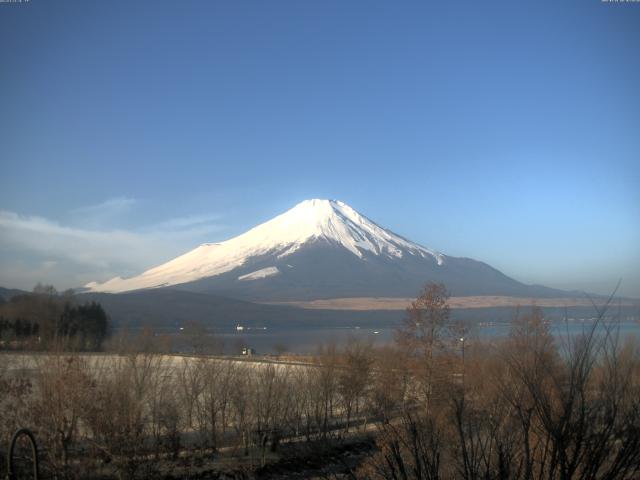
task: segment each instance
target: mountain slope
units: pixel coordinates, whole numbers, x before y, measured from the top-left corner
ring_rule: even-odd
[[[257,301],[289,300],[360,296],[414,296],[426,281],[443,281],[454,295],[560,296],[566,293],[542,287],[527,286],[510,278],[486,264],[471,259],[451,257],[412,242],[378,225],[342,202],[329,200],[307,200],[281,215],[225,242],[202,245],[184,255],[129,279],[115,278],[101,284],[93,282],[85,286],[89,291],[114,293],[153,288],[170,287],[198,292],[216,293]]]
[[[216,295],[174,290],[170,288],[163,288],[114,294],[102,293],[81,293],[76,296],[77,302],[97,301],[103,306],[115,327],[161,327],[174,329],[194,321],[208,327],[230,331],[238,324],[248,327],[290,328],[301,327],[323,327],[351,325],[381,325],[399,322],[403,315],[403,311],[370,311],[350,312],[330,310],[308,310],[287,306],[258,304]]]

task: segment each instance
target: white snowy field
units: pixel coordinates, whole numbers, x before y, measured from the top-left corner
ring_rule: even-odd
[[[89,353],[66,353],[56,354],[37,352],[0,352],[0,375],[5,372],[13,374],[35,372],[57,360],[65,361],[72,359],[86,362],[86,366],[93,372],[105,371],[126,363],[137,362],[138,364],[152,360],[154,367],[163,369],[169,374],[185,367],[186,363],[201,360],[218,363],[221,367],[227,365],[248,367],[257,369],[272,365],[278,368],[305,368],[314,367],[312,363],[307,363],[266,359],[258,356],[252,357],[177,355],[155,354],[151,355],[139,354]]]

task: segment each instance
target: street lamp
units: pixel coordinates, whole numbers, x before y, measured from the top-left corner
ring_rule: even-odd
[[[464,389],[465,379],[465,339],[464,337],[460,337],[461,346],[462,360],[462,381],[463,387]]]

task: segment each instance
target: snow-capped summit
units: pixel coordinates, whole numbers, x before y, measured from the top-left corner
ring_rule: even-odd
[[[429,255],[441,262],[443,255],[406,240],[379,226],[343,202],[334,200],[312,199],[301,202],[283,214],[230,241],[244,244],[253,248],[257,245],[260,250],[280,249],[278,256],[282,257],[294,252],[308,241],[321,239],[339,244],[360,258],[364,252],[401,258],[404,253],[424,256]]]
[[[434,258],[439,265],[443,263],[444,255],[409,241],[379,226],[343,202],[334,200],[313,199],[303,201],[284,213],[258,226],[239,236],[223,242],[204,244],[177,258],[129,279],[117,277],[101,284],[92,282],[84,286],[91,291],[118,292],[148,288],[163,287],[191,282],[202,278],[216,276],[246,264],[252,258],[269,255],[282,259],[298,251],[302,246],[311,242],[323,241],[343,248],[360,258],[367,254],[399,258],[409,255]],[[276,267],[268,267],[271,276],[278,273]],[[241,279],[251,278],[252,273],[243,275]]]
[[[91,282],[84,287],[89,291],[114,293],[135,290],[166,287],[228,295],[238,298],[263,301],[348,297],[389,296],[413,297],[427,280],[444,282],[455,295],[539,295],[530,288],[512,279],[486,264],[470,259],[447,256],[408,240],[378,225],[343,202],[332,200],[311,199],[301,202],[286,212],[234,238],[222,242],[204,244],[185,254],[132,278],[117,277],[103,283]]]

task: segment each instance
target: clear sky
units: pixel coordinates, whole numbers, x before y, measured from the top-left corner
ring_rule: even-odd
[[[132,275],[205,242],[230,238],[308,198],[338,198],[397,233],[444,253],[481,259],[521,281],[607,293],[622,276],[624,294],[640,297],[640,3],[609,3],[596,0],[358,2],[339,0],[305,1],[109,1],[25,0],[21,3],[0,3],[0,286],[29,288],[39,280],[64,288],[118,275]]]

